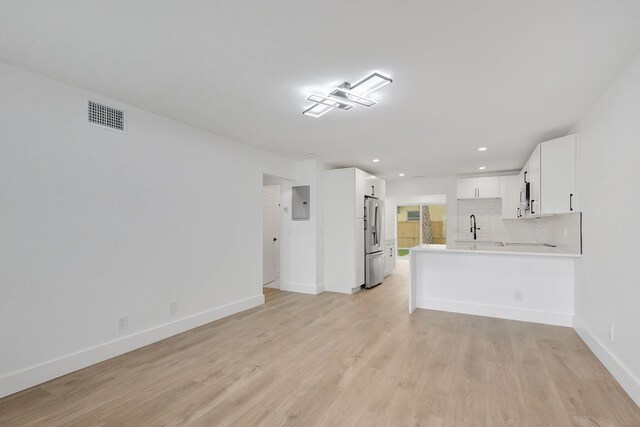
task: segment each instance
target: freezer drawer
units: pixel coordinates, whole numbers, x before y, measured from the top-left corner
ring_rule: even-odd
[[[365,257],[365,288],[371,288],[383,282],[384,274],[384,252],[376,252],[378,253],[368,254]]]

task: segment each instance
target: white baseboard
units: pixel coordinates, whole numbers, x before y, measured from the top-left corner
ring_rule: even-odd
[[[199,313],[151,328],[71,354],[0,377],[0,398],[67,374],[161,340],[236,313],[264,304],[264,295],[260,294],[255,296]]]
[[[638,406],[640,406],[640,380],[594,335],[578,320],[574,318],[574,329],[585,343],[617,381]]]
[[[532,322],[552,325],[565,326],[572,326],[573,322],[573,318],[572,314],[549,312],[534,310],[524,309],[513,307],[496,306],[455,301],[426,298],[417,298],[416,304],[416,308],[420,308],[427,309],[476,315],[506,319]]]
[[[280,286],[280,290],[285,291],[316,295],[324,291],[324,284],[320,285],[303,284],[295,283],[283,283],[281,282]]]

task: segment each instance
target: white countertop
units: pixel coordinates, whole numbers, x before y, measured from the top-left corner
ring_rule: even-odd
[[[476,242],[456,242],[456,243],[444,245],[440,244],[427,244],[416,246],[410,249],[411,251],[426,252],[468,253],[491,254],[520,255],[546,256],[565,257],[581,257],[581,254],[563,252],[561,248],[530,244],[519,244],[510,246],[508,245],[500,246],[494,243]]]

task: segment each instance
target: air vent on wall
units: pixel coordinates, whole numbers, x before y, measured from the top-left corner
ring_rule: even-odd
[[[88,122],[101,126],[123,132],[125,132],[124,111],[120,110],[97,103],[93,101],[88,101]]]

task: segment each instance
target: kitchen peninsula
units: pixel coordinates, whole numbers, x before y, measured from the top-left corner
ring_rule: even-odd
[[[447,245],[419,245],[410,250],[410,284],[409,313],[419,308],[453,312],[565,326],[571,326],[573,317],[574,261],[581,254],[561,252],[558,248],[541,245],[512,245],[493,242],[458,243]]]

